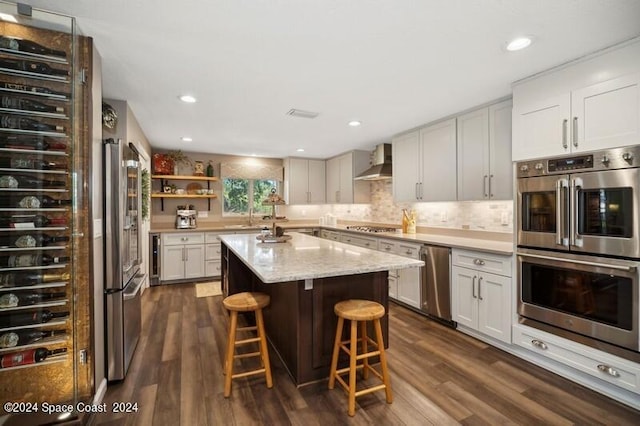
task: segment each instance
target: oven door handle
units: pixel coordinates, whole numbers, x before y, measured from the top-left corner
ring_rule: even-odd
[[[549,256],[530,254],[518,253],[518,256],[525,257],[547,260],[549,260],[567,263],[575,264],[612,269],[624,271],[628,272],[632,272],[636,271],[637,267],[635,266],[627,266],[608,264],[580,260],[566,259]]]
[[[570,200],[569,200],[571,212],[570,213],[570,245],[576,247],[583,247],[583,240],[580,235],[577,228],[579,220],[579,212],[580,210],[577,204],[578,202],[578,193],[583,187],[583,180],[580,178],[572,178],[571,183]]]
[[[568,188],[568,179],[564,178],[556,180],[556,244],[562,246],[568,246],[568,240],[565,236],[567,232],[564,218],[566,214],[567,203],[563,196],[562,192],[563,188]]]

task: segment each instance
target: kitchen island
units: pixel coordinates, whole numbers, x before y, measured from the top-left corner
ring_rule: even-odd
[[[295,383],[299,385],[328,377],[333,342],[337,319],[333,311],[334,304],[342,300],[356,298],[373,300],[383,305],[388,312],[388,285],[387,278],[389,269],[401,269],[425,265],[422,261],[291,232],[292,239],[284,243],[262,243],[256,239],[256,234],[221,235],[222,247],[222,286],[225,295],[246,291],[259,291],[271,295],[271,305],[264,310],[265,325],[269,341],[281,359]],[[388,345],[388,322],[386,314],[382,321],[386,347]]]

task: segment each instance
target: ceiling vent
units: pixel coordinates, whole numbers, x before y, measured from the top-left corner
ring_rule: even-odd
[[[290,109],[286,114],[286,115],[303,118],[312,119],[316,118],[319,114],[320,113],[314,112],[306,111],[298,109]]]

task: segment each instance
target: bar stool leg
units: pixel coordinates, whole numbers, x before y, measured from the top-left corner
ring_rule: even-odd
[[[387,367],[386,355],[384,347],[384,343],[383,338],[380,321],[379,319],[374,319],[374,325],[376,334],[376,338],[380,355],[379,354],[382,375],[383,377],[383,382],[385,386],[386,402],[391,403],[393,402],[393,398],[391,389],[390,378]]]
[[[272,377],[271,373],[267,342],[266,341],[266,334],[264,328],[264,322],[262,313],[262,309],[257,309],[255,313],[257,329],[260,340],[260,345],[261,359],[263,363],[265,371],[267,388],[272,388]]]
[[[225,360],[225,374],[224,397],[229,397],[231,393],[232,378],[233,372],[233,360],[235,348],[235,344],[237,321],[238,313],[235,311],[230,311],[230,321],[226,355]]]
[[[356,373],[357,351],[357,329],[358,321],[351,320],[351,325],[350,344],[349,348],[350,354],[349,386],[348,411],[349,416],[355,416],[355,404],[356,382]]]
[[[328,387],[329,389],[333,389],[335,384],[336,373],[342,335],[344,320],[342,317],[338,317],[338,321],[336,331],[333,350],[332,359],[330,370],[330,375]]]
[[[364,354],[368,352],[367,326],[367,321],[360,321],[361,335],[361,353]],[[362,375],[363,379],[367,379],[369,375],[369,365],[368,356],[363,359],[363,364]]]

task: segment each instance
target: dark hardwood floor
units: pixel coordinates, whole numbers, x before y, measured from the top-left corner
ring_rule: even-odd
[[[390,308],[390,345],[388,359],[394,396],[393,404],[386,404],[383,391],[358,397],[355,418],[347,416],[347,399],[343,389],[328,390],[326,380],[297,389],[272,351],[271,358],[275,387],[267,390],[263,377],[255,376],[234,381],[231,398],[223,398],[222,362],[227,328],[227,317],[221,302],[221,296],[196,298],[194,284],[151,287],[143,294],[143,332],[126,380],[121,384],[110,386],[105,397],[105,402],[138,402],[138,412],[129,414],[100,414],[94,420],[100,425],[305,425],[428,425],[462,424],[475,425],[515,424],[538,425],[543,424],[640,425],[640,412],[634,410],[468,336],[450,329],[396,305]]]

